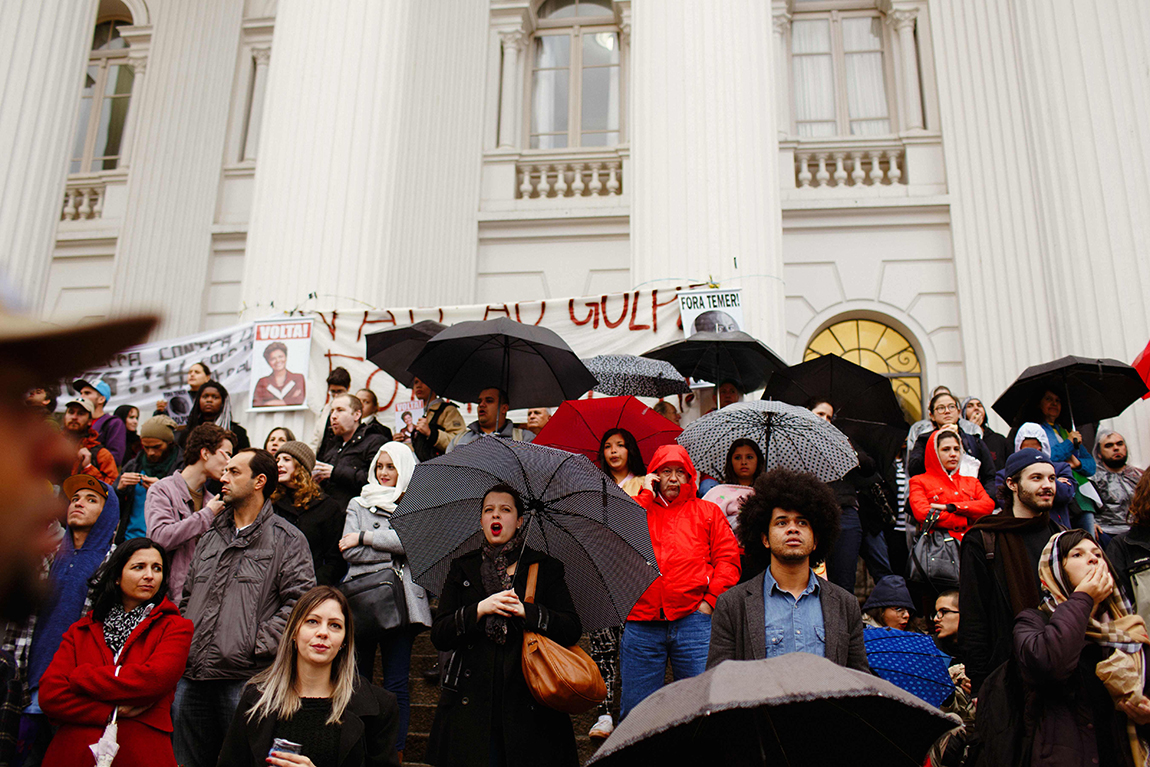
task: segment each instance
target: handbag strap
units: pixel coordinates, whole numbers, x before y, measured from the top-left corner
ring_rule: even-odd
[[[539,563],[537,562],[529,565],[524,602],[529,603],[534,603],[534,598],[537,584]]]

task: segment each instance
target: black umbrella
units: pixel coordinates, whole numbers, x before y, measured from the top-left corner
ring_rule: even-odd
[[[1057,360],[1029,367],[1016,380],[994,403],[993,409],[1014,427],[1027,420],[1042,419],[1037,410],[1037,403],[1046,391],[1053,391],[1062,398],[1063,410],[1060,419],[1068,429],[1075,429],[1075,423],[1091,423],[1118,415],[1134,402],[1147,393],[1147,386],[1135,369],[1126,363],[1111,359],[1098,359],[1069,356]]]
[[[824,398],[834,406],[835,414],[861,420],[880,422],[900,427],[905,433],[907,423],[889,379],[839,356],[831,354],[820,356],[791,367],[786,371],[772,377],[767,385],[762,398],[779,400],[804,407],[810,399]]]
[[[564,562],[567,584],[585,631],[621,625],[637,600],[658,575],[645,511],[584,456],[562,450],[488,436],[417,466],[407,491],[390,521],[403,543],[414,580],[433,593],[440,593],[452,560],[479,547],[483,540],[480,519],[482,498],[491,487],[503,481],[521,493],[526,507],[526,545]]]
[[[621,722],[588,764],[619,765],[838,765],[896,767],[920,767],[934,741],[957,725],[936,708],[878,677],[841,667],[822,657],[806,653],[793,653],[767,660],[726,661],[695,677],[675,682],[652,693]]]
[[[689,337],[664,344],[645,353],[641,356],[670,362],[680,373],[693,379],[719,383],[726,380],[736,381],[744,393],[762,388],[773,373],[787,370],[786,363],[768,347],[750,335],[740,331],[727,332],[699,332]]]
[[[441,396],[466,402],[476,402],[482,389],[501,388],[507,392],[512,407],[522,408],[555,406],[568,399],[576,399],[593,387],[597,381],[566,343],[553,330],[500,318],[495,320],[462,322],[449,327],[431,339],[409,367],[410,371]]]
[[[626,354],[609,354],[585,359],[584,363],[598,381],[593,391],[612,396],[642,396],[658,398],[690,392],[690,388],[681,374],[668,362]]]
[[[366,340],[367,360],[371,362],[408,388],[412,386],[414,375],[407,369],[429,340],[445,329],[447,325],[431,320],[425,320],[412,325],[374,333],[367,335]]]

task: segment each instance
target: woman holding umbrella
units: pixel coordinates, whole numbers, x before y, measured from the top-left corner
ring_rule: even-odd
[[[47,767],[71,767],[96,763],[90,746],[104,739],[104,752],[116,756],[117,764],[176,766],[171,737],[173,729],[171,709],[177,683],[184,672],[193,632],[192,622],[180,616],[176,607],[167,596],[168,554],[148,538],[134,538],[117,547],[94,577],[90,595],[94,609],[70,627],[40,682],[40,706],[59,727],[42,763]],[[115,713],[115,735],[105,740],[105,726]]]
[[[439,650],[453,652],[443,677],[441,696],[430,735],[427,758],[430,764],[487,767],[491,765],[578,765],[578,758],[570,716],[536,703],[521,671],[522,633],[525,629],[541,633],[566,647],[576,643],[583,629],[564,579],[564,567],[560,561],[525,547],[522,530],[524,507],[519,493],[509,485],[496,484],[483,497],[479,520],[484,540],[479,549],[453,559],[441,596],[430,638]],[[517,571],[539,563],[535,603],[524,604],[526,577],[515,578]]]

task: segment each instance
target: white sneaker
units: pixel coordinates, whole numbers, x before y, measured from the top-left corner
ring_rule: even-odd
[[[589,737],[593,739],[605,739],[610,736],[614,728],[614,724],[610,714],[605,714],[600,716],[589,732]]]

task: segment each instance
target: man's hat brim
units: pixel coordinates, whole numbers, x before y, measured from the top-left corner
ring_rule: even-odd
[[[18,315],[0,313],[0,365],[9,368],[24,369],[38,381],[51,382],[104,364],[118,352],[145,340],[158,321],[156,316],[137,316],[75,326],[54,326]]]

